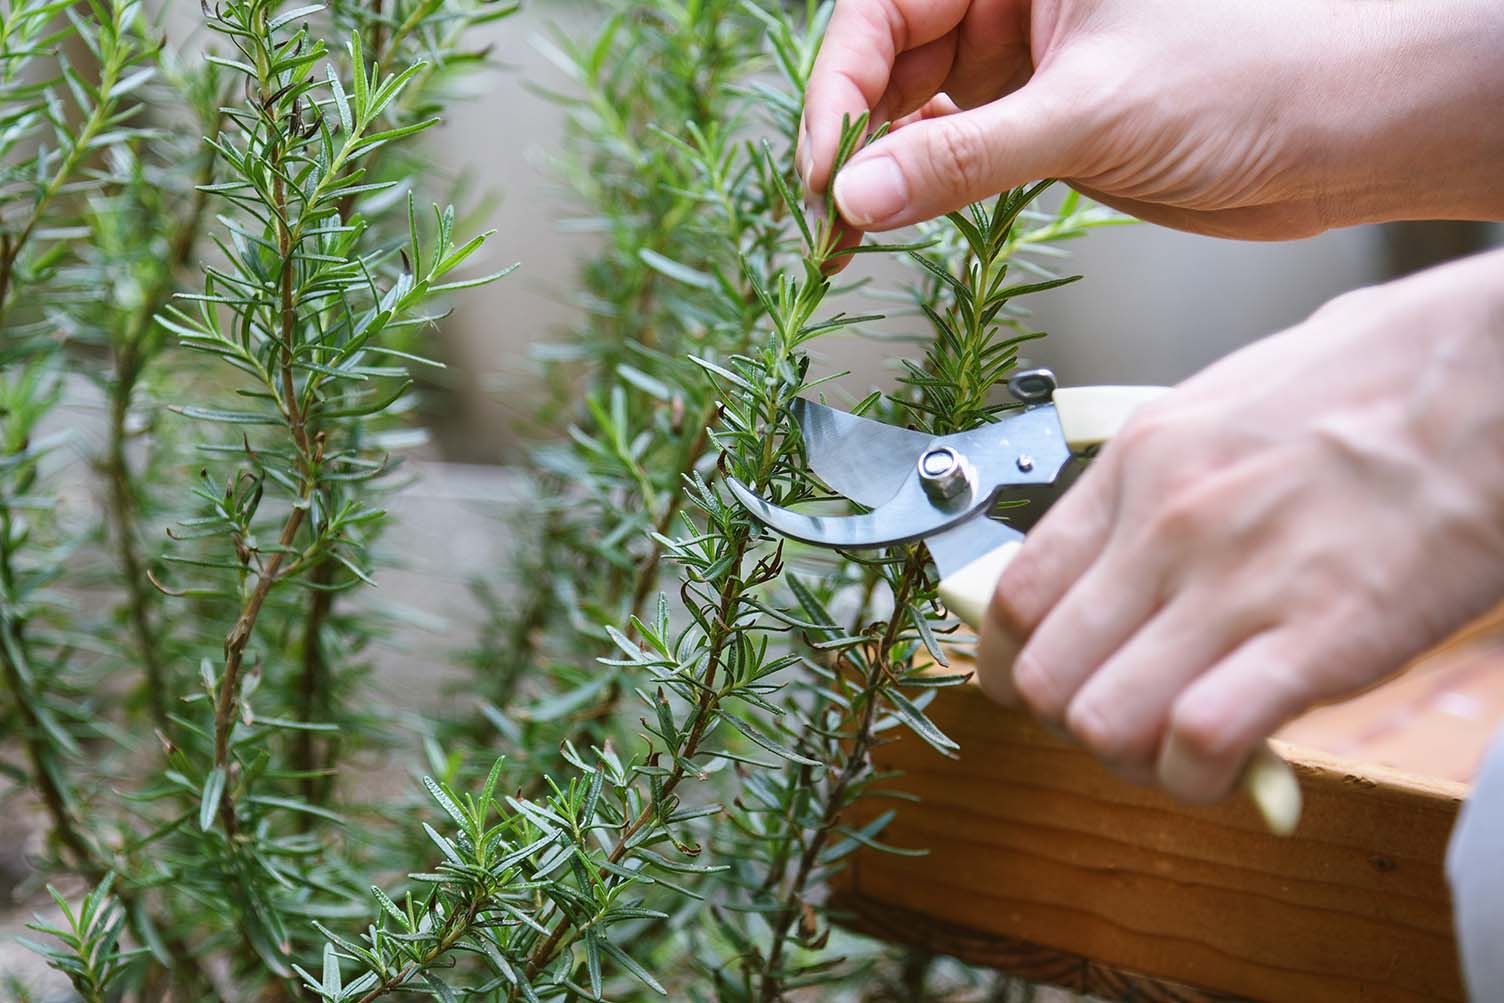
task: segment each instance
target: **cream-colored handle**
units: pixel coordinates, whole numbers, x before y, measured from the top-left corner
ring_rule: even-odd
[[[1166,387],[1084,387],[1055,389],[1053,396],[1068,445],[1075,452],[1103,443],[1117,432],[1136,408],[1166,392]],[[1252,756],[1239,781],[1271,831],[1282,836],[1293,833],[1302,811],[1302,794],[1292,768],[1266,743]],[[980,628],[999,579],[1022,546],[1014,540],[983,555],[942,579],[937,592],[948,609],[975,630]]]
[[[985,620],[986,611],[999,580],[1003,572],[1022,546],[1019,541],[1010,541],[985,554],[942,579],[938,585],[938,595],[948,610],[974,629],[980,629]]]
[[[1302,812],[1303,800],[1298,781],[1292,767],[1266,742],[1254,754],[1244,768],[1240,783],[1262,816],[1269,830],[1278,836],[1290,836],[1297,828]]]
[[[1080,452],[1103,443],[1117,434],[1135,410],[1165,394],[1169,388],[1156,386],[1092,386],[1055,389],[1052,396],[1067,444],[1072,451]]]

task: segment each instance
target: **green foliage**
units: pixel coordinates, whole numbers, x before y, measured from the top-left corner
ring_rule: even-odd
[[[925,671],[957,626],[936,603],[922,549],[839,559],[772,540],[721,491],[720,476],[730,472],[786,505],[827,496],[807,475],[787,405],[821,386],[807,355],[814,342],[875,318],[826,306],[843,292],[827,276],[833,258],[858,252],[831,245],[832,216],[807,217],[791,166],[800,94],[826,12],[811,6],[802,25],[743,3],[622,6],[592,40],[557,38],[550,52],[578,89],[560,98],[571,117],[573,157],[562,168],[589,209],[578,225],[601,235],[603,252],[583,270],[585,324],[566,342],[543,350],[563,390],[546,420],[571,419],[570,442],[541,446],[534,462],[550,484],[537,551],[477,660],[494,671],[498,686],[465,736],[534,757],[550,747],[641,750],[604,789],[641,774],[643,812],[592,853],[595,886],[617,888],[641,833],[662,829],[663,860],[677,853],[685,878],[640,894],[669,915],[663,923],[620,923],[617,943],[674,998],[771,1001],[819,984],[825,993],[852,992],[873,978],[871,959],[846,962],[828,952],[832,934],[822,911],[828,881],[857,848],[920,853],[881,841],[892,810],[873,809],[854,824],[851,808],[878,783],[869,755],[887,732],[904,727],[948,754],[956,748],[923,714],[937,687],[963,681]],[[920,268],[910,296],[935,337],[925,361],[911,364],[894,397],[875,395],[857,407],[941,433],[976,426],[1000,410],[993,390],[1014,366],[1018,345],[1033,336],[1013,298],[1070,280],[1005,281],[1011,267],[1039,271],[1026,252],[1117,218],[1068,196],[1055,213],[1029,207],[1044,187],[1014,193],[929,228],[916,245],[860,247],[860,253],[909,255]],[[544,886],[559,914],[525,972],[542,976],[514,992],[552,998],[642,993],[627,973],[615,984],[587,928],[598,915],[564,905],[566,876]],[[680,831],[663,821],[686,800],[706,812]],[[614,670],[608,678],[576,668],[591,657]],[[862,141],[863,123],[851,124],[842,159]],[[547,774],[591,761],[570,751]]]
[[[59,201],[99,182],[85,163],[90,156],[131,140],[137,134],[131,123],[140,108],[128,99],[151,75],[151,69],[139,66],[149,55],[149,45],[138,35],[141,3],[94,0],[80,7],[52,0],[13,3],[0,32],[0,99],[5,110],[0,123],[0,160],[5,166],[0,181],[0,208],[6,223],[0,234],[0,323],[5,323],[15,296],[28,286],[46,284],[70,249],[69,238],[78,235],[52,217]],[[86,78],[64,54],[50,60],[42,56],[66,34],[76,39],[96,61],[94,76]]]
[[[81,16],[59,4],[13,4],[3,28],[5,83],[4,281],[0,429],[0,620],[5,628],[3,724],[22,740],[25,776],[49,813],[53,869],[114,887],[111,907],[98,890],[88,909],[108,911],[110,935],[146,949],[126,971],[69,968],[85,998],[199,999],[227,993],[220,970],[243,992],[295,993],[294,960],[323,950],[309,917],[342,915],[361,894],[360,868],[408,870],[404,842],[380,827],[385,812],[340,801],[341,763],[389,741],[368,713],[344,703],[364,671],[358,654],[380,625],[340,608],[340,596],[369,582],[397,443],[407,440],[408,366],[426,364],[414,345],[442,314],[442,300],[490,280],[467,267],[487,235],[461,237],[454,209],[418,213],[419,187],[395,155],[433,122],[452,71],[482,65],[483,55],[462,49],[468,29],[509,13],[495,3],[300,6],[257,1],[204,7],[208,55],[167,47],[138,3],[114,2]],[[99,460],[110,523],[103,539],[59,517],[50,480],[79,444],[57,435],[56,403],[75,370],[96,377],[110,416]],[[120,606],[101,617],[73,603],[69,591],[99,575],[120,591]],[[143,735],[159,750],[151,771],[110,769],[110,748],[137,749]],[[148,105],[158,120],[198,122],[203,134],[132,127]],[[72,68],[65,53],[81,46],[91,58],[93,79]],[[201,261],[202,291],[182,293],[185,266]],[[124,678],[137,696],[119,708],[107,696]],[[61,954],[92,950],[74,929]],[[175,542],[160,556],[162,528]],[[128,628],[116,643],[110,620]]]
[[[944,985],[988,980],[841,933],[826,910],[830,881],[856,851],[923,854],[885,839],[903,784],[874,770],[872,751],[900,729],[950,755],[956,747],[925,715],[937,689],[964,679],[931,670],[962,637],[939,602],[922,547],[846,556],[789,545],[771,536],[723,490],[729,473],[787,505],[831,500],[807,471],[790,403],[823,392],[818,343],[872,323],[865,279],[833,278],[837,262],[870,254],[914,265],[904,294],[927,351],[856,410],[942,434],[992,421],[1021,343],[1036,336],[1015,299],[1064,284],[1029,256],[1116,218],[1067,194],[1055,212],[1034,208],[1043,184],[926,226],[909,244],[841,247],[832,208],[807,209],[792,163],[802,93],[829,8],[764,8],[744,0],[608,0],[591,38],[559,32],[541,44],[568,79],[557,88],[569,136],[557,170],[575,194],[570,228],[594,234],[599,250],[580,272],[580,324],[537,354],[554,394],[529,463],[541,500],[512,530],[531,549],[490,591],[493,620],[466,659],[467,710],[432,722],[373,698],[365,652],[388,625],[356,596],[380,578],[388,501],[403,486],[399,447],[412,440],[413,374],[450,299],[502,275],[473,268],[490,234],[474,234],[426,173],[422,134],[445,114],[456,80],[489,64],[472,33],[514,9],[488,0],[337,0],[326,5],[234,0],[202,5],[207,53],[174,49],[137,2],[95,0],[89,5],[12,2],[0,32],[0,617],[0,729],[17,737],[18,774],[47,811],[47,872],[89,883],[80,908],[54,893],[61,920],[38,919],[39,949],[85,1000],[324,999],[783,1001],[811,991],[822,999],[943,998]],[[103,533],[72,519],[55,502],[64,449],[96,460],[108,516]],[[78,373],[92,380],[108,418],[98,446],[53,435]],[[412,796],[366,800],[349,778],[375,756],[406,759],[424,779]],[[870,137],[860,120],[845,124],[841,163]],[[97,610],[74,590],[101,584],[109,599]],[[64,51],[88,51],[90,70],[74,69]]]
[[[66,975],[81,999],[87,1003],[102,1003],[111,997],[112,985],[124,976],[133,961],[146,953],[144,948],[124,949],[120,943],[126,919],[121,903],[109,896],[112,874],[87,895],[76,910],[50,884],[47,890],[64,918],[66,927],[55,926],[38,917],[28,928],[56,939],[62,946],[58,949],[31,942],[25,942],[46,959],[50,966]]]

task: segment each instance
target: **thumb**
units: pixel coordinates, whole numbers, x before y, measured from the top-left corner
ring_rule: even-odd
[[[1048,177],[1076,176],[1087,144],[1088,122],[1079,102],[1062,99],[1058,88],[1037,77],[1019,91],[979,108],[905,125],[859,152],[836,176],[832,192],[844,221],[859,230],[885,231],[930,219],[1016,186]]]

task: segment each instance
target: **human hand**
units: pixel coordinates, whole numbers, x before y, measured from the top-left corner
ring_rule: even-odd
[[[1043,720],[1060,725],[1124,775],[1196,802],[1225,795],[1258,742],[1305,708],[1368,687],[1504,598],[1504,328],[1504,252],[1496,252],[1336,299],[1298,326],[1230,356],[1138,412],[1071,490],[1040,520],[999,583],[981,637],[977,674],[986,693],[1006,703],[1020,700]]]
[[[844,220],[855,230],[888,230],[941,214],[1025,182],[1057,176],[1093,198],[1147,220],[1202,233],[1250,239],[1285,239],[1357,222],[1396,218],[1502,218],[1504,209],[1498,166],[1504,159],[1504,78],[1496,54],[1504,43],[1504,6],[1488,0],[1452,0],[1425,6],[1284,0],[1255,5],[1131,0],[839,0],[808,83],[798,157],[807,192],[826,192],[843,117],[872,112],[872,124],[892,122],[894,131],[857,154],[840,173],[833,193]]]

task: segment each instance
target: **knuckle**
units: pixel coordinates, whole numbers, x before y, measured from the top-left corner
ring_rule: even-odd
[[[1145,458],[1175,449],[1175,438],[1183,424],[1176,416],[1173,406],[1157,401],[1145,405],[1136,411],[1113,440],[1113,451],[1128,457],[1134,462],[1143,462]]]
[[[1139,743],[1127,730],[1112,723],[1110,716],[1105,714],[1094,704],[1078,699],[1071,704],[1066,713],[1066,725],[1071,734],[1083,745],[1098,757],[1111,763],[1124,763],[1140,758],[1137,754]]]
[[[1237,756],[1240,751],[1240,743],[1232,728],[1218,716],[1207,711],[1199,704],[1189,701],[1180,701],[1172,710],[1169,733],[1183,751],[1198,761],[1224,762]]]
[[[1308,666],[1285,662],[1268,666],[1264,675],[1267,696],[1272,705],[1283,708],[1302,708],[1324,695],[1318,683],[1319,675],[1310,671]],[[1332,664],[1341,665],[1340,656],[1334,656]]]
[[[1013,683],[1020,700],[1035,716],[1048,721],[1059,721],[1064,708],[1053,677],[1038,659],[1024,651],[1015,661],[1013,668]]]
[[[965,116],[955,116],[936,122],[930,133],[928,167],[939,187],[969,192],[978,191],[984,184],[987,172],[987,148],[986,137],[981,127]]]
[[[1159,505],[1151,519],[1149,533],[1151,538],[1162,541],[1171,541],[1203,538],[1214,524],[1217,513],[1216,506],[1210,502],[1205,492],[1193,490],[1182,490],[1173,494]]]

